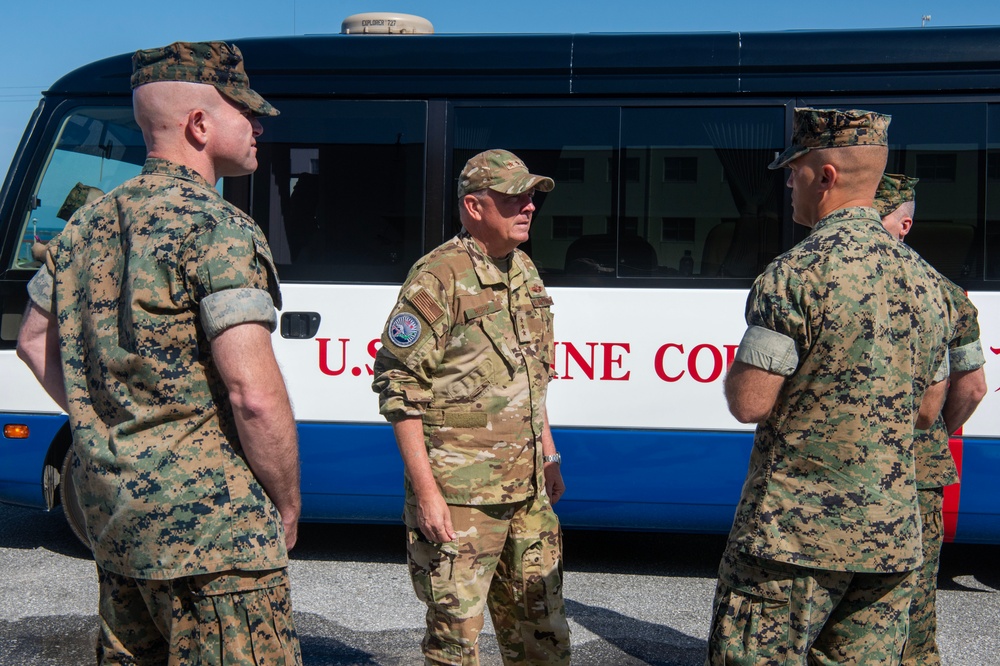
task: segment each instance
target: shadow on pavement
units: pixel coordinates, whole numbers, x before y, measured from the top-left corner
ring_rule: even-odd
[[[703,640],[693,638],[668,626],[636,619],[602,607],[589,605],[566,599],[567,615],[575,622],[601,638],[606,645],[593,646],[605,652],[611,645],[622,653],[613,657],[615,664],[633,663],[622,659],[623,654],[635,660],[635,664],[649,664],[655,666],[701,666],[704,662],[708,644]],[[578,663],[586,656],[574,654],[574,663]],[[587,652],[591,645],[586,645],[583,651]]]
[[[982,585],[988,587],[994,592],[1000,592],[1000,568],[996,565],[1000,556],[1000,545],[986,544],[968,544],[946,543],[942,547],[941,561],[938,580],[938,588],[944,590],[968,590],[986,592],[977,588],[967,586],[956,580],[961,577],[971,576]]]
[[[5,548],[28,549],[43,548],[68,557],[88,560],[92,559],[91,553],[76,538],[71,531],[60,507],[49,512],[38,509],[0,504],[0,542]]]

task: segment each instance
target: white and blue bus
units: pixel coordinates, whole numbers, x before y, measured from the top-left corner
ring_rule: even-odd
[[[535,171],[555,178],[556,190],[539,196],[528,252],[538,265],[555,301],[558,378],[550,388],[549,412],[569,491],[558,507],[565,526],[687,532],[727,532],[746,471],[753,432],[729,416],[721,384],[744,329],[744,302],[750,283],[769,261],[808,231],[793,224],[783,174],[765,167],[788,142],[794,106],[855,107],[891,113],[889,170],[919,177],[917,221],[907,240],[940,271],[964,287],[979,308],[990,393],[951,445],[963,479],[946,491],[947,539],[1000,544],[1000,130],[1000,27],[910,30],[676,34],[460,35],[326,35],[238,40],[254,87],[282,111],[264,122],[255,175],[220,181],[223,196],[252,215],[269,239],[283,284],[284,306],[273,342],[293,400],[301,446],[304,521],[399,521],[402,499],[402,467],[390,428],[379,415],[371,384],[373,359],[384,322],[411,263],[457,231],[456,178],[467,157],[487,148],[509,148]],[[58,208],[76,182],[106,191],[139,171],[146,151],[131,112],[128,54],[82,66],[53,84],[34,111],[0,193],[0,423],[0,501],[50,509],[61,502],[60,478],[71,438],[64,417],[13,353],[29,280],[38,266],[30,248],[61,230]]]

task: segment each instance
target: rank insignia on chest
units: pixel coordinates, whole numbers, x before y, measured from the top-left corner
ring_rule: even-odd
[[[419,338],[421,331],[421,323],[415,316],[409,313],[403,312],[393,317],[388,326],[388,336],[391,342],[400,347],[405,348],[414,344]]]

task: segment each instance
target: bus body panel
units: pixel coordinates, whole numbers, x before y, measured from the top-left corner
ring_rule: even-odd
[[[0,424],[22,424],[28,426],[30,435],[27,439],[12,439],[0,436],[0,501],[20,505],[41,508],[46,508],[43,486],[44,464],[60,430],[65,427],[67,420],[65,414],[25,413],[13,413],[5,411],[0,414]]]
[[[997,511],[997,480],[1000,473],[1000,439],[969,438],[964,440],[962,455],[962,479],[958,490],[960,497],[956,519],[957,525],[953,540],[958,542],[975,543],[1000,543],[1000,516]]]
[[[981,334],[981,341],[986,362],[984,369],[987,385],[987,393],[977,409],[962,428],[962,433],[965,437],[997,439],[1000,432],[1000,292],[970,291],[969,298],[978,309]],[[918,220],[913,226],[920,225]]]
[[[525,160],[558,181],[556,193],[589,205],[593,187],[602,190],[585,221],[574,221],[574,210],[548,209],[531,234],[560,248],[556,270],[542,273],[555,304],[556,353],[547,406],[569,491],[558,507],[565,526],[705,532],[728,531],[746,472],[753,427],[735,422],[726,406],[721,383],[744,331],[744,301],[754,273],[677,278],[678,255],[694,241],[683,235],[686,223],[706,248],[705,219],[734,231],[747,207],[729,202],[743,197],[778,227],[779,252],[806,233],[791,223],[789,195],[779,182],[768,204],[743,187],[739,148],[766,162],[788,141],[794,105],[896,105],[894,127],[913,136],[894,149],[902,163],[921,171],[921,192],[942,192],[962,179],[975,180],[975,197],[937,195],[936,207],[922,203],[911,239],[916,246],[921,229],[974,230],[969,264],[955,269],[979,309],[989,393],[951,445],[963,480],[945,491],[945,524],[949,540],[1000,543],[1000,280],[995,189],[1000,185],[1000,27],[920,30],[614,35],[438,35],[415,38],[323,36],[239,40],[254,88],[286,113],[267,122],[257,155],[272,162],[251,179],[221,185],[226,196],[252,213],[268,236],[279,265],[288,328],[318,315],[318,330],[309,338],[272,337],[294,406],[300,439],[304,520],[398,522],[402,509],[402,463],[371,387],[375,351],[402,277],[368,280],[304,271],[297,272],[283,219],[262,221],[283,208],[309,163],[350,163],[376,142],[381,121],[406,116],[391,138],[417,169],[405,173],[420,212],[387,210],[384,231],[410,224],[394,276],[453,232],[455,172],[472,152],[523,136],[528,143],[578,121],[569,117],[584,109],[584,134],[546,153],[543,143]],[[100,161],[102,178],[116,166],[137,171],[141,162],[141,137],[128,139],[130,54],[85,65],[54,82],[33,114],[2,188],[0,206],[0,421],[31,425],[30,440],[0,440],[0,500],[44,508],[43,467],[58,464],[64,442],[57,437],[66,420],[12,351],[31,268],[11,258],[31,249],[25,218],[58,205],[50,193],[38,202],[37,176],[50,167],[54,141],[68,142],[61,159],[69,165],[121,149],[126,157]],[[603,235],[590,228],[607,216],[607,229],[623,237],[639,217],[659,253],[657,279],[617,277],[611,282],[569,275],[569,243],[574,236]],[[116,115],[120,135],[75,153],[73,142],[96,129],[84,123],[64,129],[75,109],[92,109],[98,121]],[[713,124],[749,135],[761,127],[772,137],[759,144],[688,138]],[[341,122],[349,139],[316,138],[319,117],[325,127]],[[337,224],[362,226],[359,205],[346,211],[340,198]],[[499,127],[504,116],[519,114],[513,135]],[[554,254],[543,256],[536,242],[536,264],[551,270]],[[662,190],[662,200],[642,199],[643,188]],[[529,122],[533,112],[545,112],[550,124]],[[947,122],[951,107],[964,109],[958,122]]]

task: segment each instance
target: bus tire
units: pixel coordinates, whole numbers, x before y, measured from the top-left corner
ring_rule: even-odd
[[[86,528],[84,512],[73,481],[71,471],[75,456],[74,450],[71,446],[66,454],[61,468],[60,489],[61,502],[66,520],[71,530],[78,540],[90,551],[91,547],[89,540],[86,535]]]

